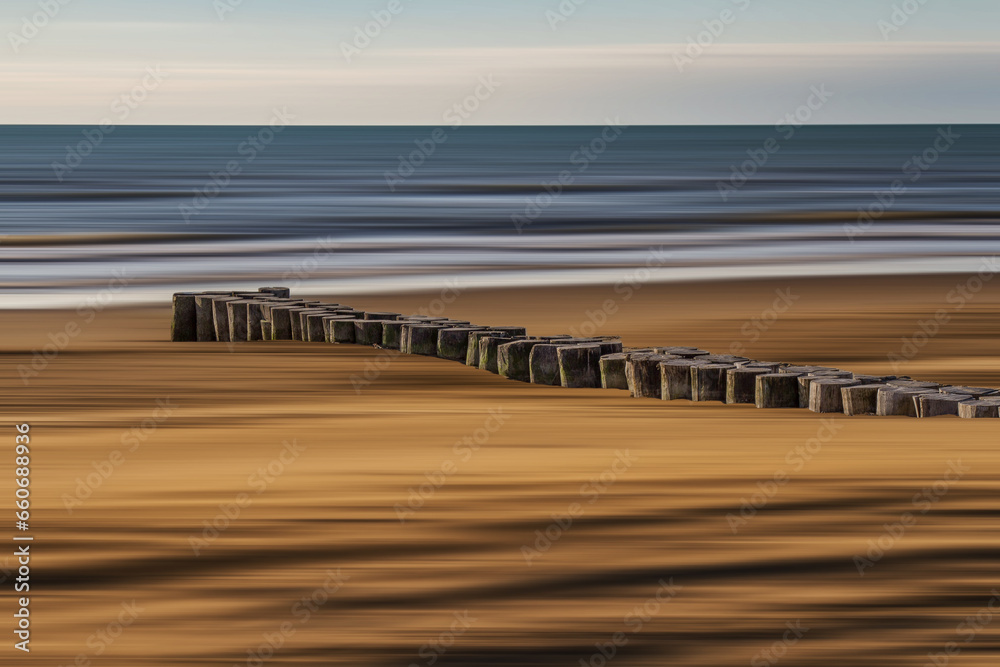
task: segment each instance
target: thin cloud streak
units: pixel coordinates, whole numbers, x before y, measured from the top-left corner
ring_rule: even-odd
[[[446,109],[472,92],[480,76],[496,76],[502,87],[469,124],[603,124],[608,116],[621,115],[623,122],[650,124],[768,124],[797,106],[810,85],[828,84],[836,87],[837,97],[822,122],[995,122],[1000,93],[983,89],[982,82],[1000,65],[1000,43],[890,43],[862,42],[837,44],[775,43],[714,44],[682,72],[675,67],[672,54],[683,51],[687,44],[651,44],[557,47],[371,48],[352,65],[331,52],[329,59],[308,58],[299,63],[247,60],[241,54],[230,63],[216,60],[204,65],[195,57],[179,56],[157,62],[103,60],[61,65],[57,71],[47,62],[8,63],[0,67],[0,84],[7,93],[0,123],[81,123],[99,116],[108,103],[134,86],[147,66],[160,66],[170,77],[127,121],[131,123],[255,124],[267,108],[277,105],[297,110],[298,124],[399,125],[436,125]],[[928,81],[947,86],[948,95],[927,95]],[[852,99],[865,102],[869,116],[859,117]]]

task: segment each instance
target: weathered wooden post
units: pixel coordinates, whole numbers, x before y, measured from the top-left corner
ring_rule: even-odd
[[[232,342],[229,321],[229,311],[228,304],[232,302],[244,300],[239,297],[213,297],[215,335],[218,342]]]
[[[320,304],[314,306],[310,309],[298,312],[298,317],[299,323],[298,328],[299,340],[306,342],[310,342],[310,318],[318,317],[320,324],[323,316],[331,316],[339,314],[335,306],[329,306]],[[322,329],[318,329],[317,333],[322,333]]]
[[[725,403],[730,404],[756,404],[756,376],[773,373],[776,369],[770,368],[759,368],[737,367],[727,370],[726,375],[726,392]]]
[[[315,313],[311,313],[305,316],[306,326],[304,330],[304,334],[308,342],[328,342],[327,334],[329,327],[328,322],[334,319],[353,321],[354,318],[347,316],[333,314],[329,311],[322,311]]]
[[[506,332],[499,332],[499,334],[479,338],[479,346],[480,370],[485,370],[495,374],[499,374],[499,346],[506,343],[525,339],[525,336],[511,335]]]
[[[880,389],[878,393],[878,400],[876,412],[877,416],[905,416],[914,418],[918,416],[918,403],[920,395],[929,394],[939,394],[932,388],[920,388],[898,387],[890,384],[887,388]]]
[[[679,358],[661,362],[659,365],[661,377],[661,399],[666,401],[675,400],[692,400],[691,367],[708,363],[699,361],[695,358]]]
[[[799,377],[800,408],[808,408],[810,404],[810,387],[813,382],[819,379],[853,379],[853,374],[847,371],[834,370],[830,371],[816,371]]]
[[[288,341],[292,340],[292,330],[291,326],[293,312],[303,307],[300,303],[293,305],[272,306],[270,309],[270,320],[272,324],[272,340],[283,340]]]
[[[214,299],[218,296],[227,296],[228,293],[205,292],[196,296],[195,301],[196,312],[197,340],[203,342],[209,342],[218,340],[215,330],[214,317]]]
[[[920,418],[927,418],[946,415],[959,416],[959,405],[964,402],[968,402],[975,399],[967,395],[942,393],[941,392],[932,394],[922,394],[915,399],[917,416]]]
[[[561,386],[557,351],[561,344],[549,343],[534,346],[529,359],[530,373],[531,383],[549,386]]]
[[[439,331],[448,328],[448,325],[436,323],[426,324],[408,324],[403,326],[403,353],[424,356],[437,356]]]
[[[438,334],[438,344],[437,357],[444,359],[464,363],[467,358],[470,334],[477,331],[485,331],[484,327],[452,327],[440,330]]]
[[[724,402],[726,397],[727,374],[729,370],[737,368],[732,364],[728,363],[706,363],[690,367],[692,382],[692,401],[701,402],[715,401]]]
[[[986,397],[978,400],[965,402],[959,404],[959,416],[964,419],[985,418],[996,418],[1000,417],[1000,398],[994,398]]]
[[[525,329],[518,327],[490,327],[481,331],[471,332],[469,336],[466,364],[475,367],[480,367],[480,347],[479,343],[480,339],[488,336],[513,338],[517,336],[526,336]]]
[[[291,340],[302,341],[302,335],[301,333],[302,327],[300,316],[302,312],[310,311],[315,309],[315,307],[311,305],[304,305],[293,308],[289,310]]]
[[[664,362],[679,359],[673,355],[653,353],[628,353],[625,362],[626,379],[631,396],[635,398],[662,398],[662,385],[660,364]]]
[[[229,327],[229,338],[231,342],[247,342],[249,339],[248,322],[249,318],[249,305],[254,302],[248,300],[240,300],[227,302]]]
[[[610,354],[602,355],[600,359],[601,383],[602,388],[607,389],[616,389],[629,390],[626,372],[626,361],[627,355],[624,353],[614,353]]]
[[[846,387],[858,386],[862,384],[858,379],[838,378],[816,378],[810,385],[810,395],[809,408],[812,412],[821,413],[844,413],[844,407],[842,389]]]
[[[352,320],[355,331],[355,344],[367,346],[381,345],[383,340],[383,321],[379,320]]]
[[[386,349],[401,351],[402,347],[402,331],[404,326],[410,322],[400,319],[395,320],[383,320],[383,334],[382,347]]]
[[[497,356],[498,372],[502,377],[523,382],[530,383],[530,357],[532,349],[537,345],[546,343],[542,340],[518,340],[499,344],[497,348]]]
[[[342,326],[350,331],[350,340],[353,344],[354,336],[354,329],[353,322],[357,320],[352,316],[336,314],[338,315],[327,315],[322,318],[323,336],[324,343],[334,344],[344,342],[337,339],[336,323],[342,323]]]
[[[600,388],[600,370],[601,346],[597,344],[584,344],[586,345],[564,346],[557,348],[557,355],[560,371],[561,386],[567,388]]]
[[[259,289],[259,292],[264,293],[269,293],[274,296],[280,298],[290,298],[291,291],[290,288],[284,287],[263,287]]]
[[[197,293],[189,292],[183,292],[173,294],[173,311],[171,329],[171,342],[192,342],[198,340],[198,335],[196,301]]]
[[[843,407],[845,415],[851,416],[860,415],[875,415],[877,411],[879,390],[890,386],[885,384],[861,384],[853,386],[846,386],[841,389]]]
[[[760,375],[756,377],[755,398],[757,408],[765,409],[776,408],[800,408],[799,393],[799,374],[792,372],[782,372],[780,373]]]
[[[247,340],[252,342],[265,340],[263,334],[263,329],[260,323],[265,320],[264,311],[265,307],[270,303],[262,300],[254,300],[249,303],[247,309]]]

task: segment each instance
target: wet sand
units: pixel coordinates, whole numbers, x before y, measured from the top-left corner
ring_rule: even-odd
[[[4,647],[4,664],[213,665],[604,665],[677,665],[922,666],[956,642],[947,664],[976,667],[998,663],[1000,620],[967,623],[1000,592],[1000,533],[996,530],[1000,459],[997,421],[823,416],[804,411],[630,399],[623,391],[555,389],[516,383],[454,363],[356,347],[307,344],[170,344],[167,307],[104,310],[88,323],[75,312],[6,312],[0,321],[5,422],[31,424],[33,459],[32,655],[27,660]],[[898,374],[959,384],[1000,387],[1000,284],[989,284],[959,307],[951,295],[969,276],[744,282],[606,287],[465,292],[445,308],[446,315],[483,324],[527,326],[531,334],[585,333],[610,310],[600,334],[620,334],[628,345],[694,345],[722,353],[742,344],[752,358],[836,366],[860,372],[891,373],[888,359],[940,309],[949,318]],[[366,309],[411,312],[436,305],[437,293],[328,298]],[[80,334],[25,385],[17,370],[71,321],[80,324]],[[780,290],[792,305],[754,339],[752,317],[767,319]],[[12,493],[12,457],[4,457],[0,487]]]

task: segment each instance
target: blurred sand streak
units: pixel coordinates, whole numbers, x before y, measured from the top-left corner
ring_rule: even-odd
[[[923,665],[953,641],[962,649],[949,663],[966,667],[998,664],[1000,618],[968,637],[958,626],[987,605],[1000,585],[1000,440],[997,422],[834,417],[796,411],[630,399],[623,392],[550,388],[516,383],[453,363],[355,347],[282,344],[170,344],[168,308],[105,310],[25,387],[17,372],[76,312],[6,313],[1,324],[4,421],[32,424],[35,554],[32,588],[36,632],[30,665],[69,665],[81,653],[98,665],[257,664],[248,652],[281,642],[265,665],[601,665],[598,649],[623,632],[613,665],[770,665],[764,653],[796,622],[810,629],[773,664],[886,666]],[[567,333],[612,299],[617,310],[599,332],[622,335],[627,345],[694,345],[723,353],[736,341],[757,359],[833,365],[856,371],[889,373],[888,357],[938,309],[954,309],[945,296],[967,276],[787,281],[638,286],[629,297],[611,287],[463,293],[446,315],[492,325],[525,325],[534,334]],[[954,383],[1000,387],[1000,282],[965,304],[900,373]],[[908,511],[917,519],[861,577],[853,561]],[[331,298],[366,309],[416,311],[437,294]],[[754,342],[740,330],[789,287],[798,300]],[[117,449],[125,461],[69,513],[65,498]],[[734,531],[728,518],[781,471],[789,479]],[[243,493],[249,501],[223,531],[194,553],[191,541]],[[942,479],[957,460],[966,470],[921,513],[916,497]],[[98,635],[132,601],[142,612],[110,645]],[[634,611],[656,597],[661,580],[676,584],[676,595],[645,616]],[[423,503],[401,524],[397,512],[424,483]],[[548,527],[556,539],[526,562],[524,553]],[[357,394],[351,383],[377,362],[385,369]],[[0,489],[11,498],[12,456],[0,464]],[[805,461],[802,448],[820,435],[826,442]],[[583,508],[570,526],[558,528],[575,502]],[[146,419],[149,432],[137,441],[128,435]]]

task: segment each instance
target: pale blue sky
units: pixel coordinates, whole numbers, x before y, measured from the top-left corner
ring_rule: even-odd
[[[365,47],[345,58],[342,45],[393,0],[145,0],[4,0],[0,7],[3,42],[0,46],[0,123],[97,123],[106,118],[129,124],[156,123],[256,124],[268,121],[274,108],[286,108],[298,124],[442,124],[447,110],[474,93],[482,76],[500,84],[466,119],[470,124],[599,124],[617,116],[622,122],[663,124],[724,123],[772,124],[807,101],[812,86],[825,86],[835,95],[811,115],[810,123],[1000,122],[1000,1],[987,0],[907,0],[917,11],[892,25],[893,12],[904,0],[585,0],[553,28],[553,13],[574,0],[512,0],[484,1],[398,0],[403,10]],[[728,23],[695,58],[678,61],[687,44],[728,9]],[[145,80],[147,88],[126,115],[114,103]],[[60,7],[37,32],[24,26],[41,6]],[[146,68],[160,69],[162,81],[150,80]],[[234,10],[220,16],[218,8],[227,4]]]

